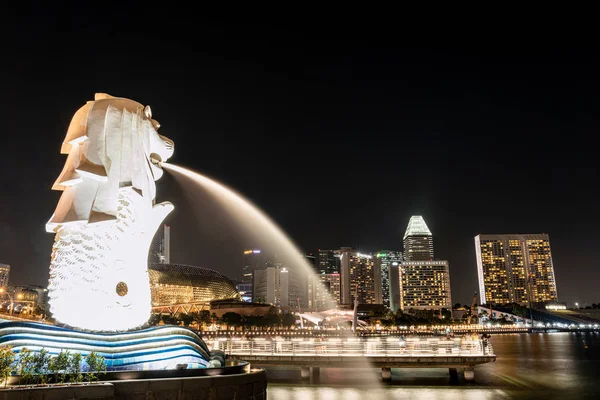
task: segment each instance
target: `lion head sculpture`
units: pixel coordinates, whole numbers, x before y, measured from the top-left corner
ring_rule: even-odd
[[[94,101],[90,101],[75,113],[60,152],[68,154],[64,168],[52,189],[63,191],[54,214],[46,225],[47,231],[56,233],[52,252],[48,290],[50,309],[57,321],[73,327],[97,331],[119,331],[133,329],[144,324],[150,316],[151,302],[147,265],[149,247],[158,226],[175,207],[169,202],[155,204],[156,189],[155,182],[162,174],[161,163],[173,155],[174,147],[173,142],[157,133],[159,125],[152,117],[150,108],[128,99],[96,94]]]
[[[152,119],[151,108],[129,99],[116,97],[101,93],[96,93],[94,101],[89,101],[76,112],[71,122],[60,152],[68,155],[64,169],[51,189],[64,191],[53,215],[46,227],[48,232],[55,232],[60,225],[82,222],[91,223],[115,220],[118,206],[118,190],[123,187],[131,187],[147,200],[152,202],[156,195],[155,181],[162,176],[161,162],[165,161],[174,153],[174,144],[170,139],[158,134],[159,123]]]

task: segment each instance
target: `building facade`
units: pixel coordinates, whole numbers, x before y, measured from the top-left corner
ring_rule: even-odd
[[[558,298],[549,238],[548,234],[504,234],[500,235],[480,234],[475,237],[475,245],[477,262],[480,300],[481,304],[496,304],[517,303],[521,305],[528,305],[532,303],[539,303],[556,302]]]
[[[236,283],[236,288],[240,294],[242,301],[247,302],[251,302],[252,300],[252,283]]]
[[[242,300],[232,281],[222,274],[210,269],[188,265],[159,263],[151,265],[148,269],[151,293],[152,306],[156,307],[184,304],[201,303],[209,304],[213,300],[229,299]]]
[[[400,298],[401,309],[404,311],[412,309],[417,310],[422,310],[451,309],[452,305],[450,283],[449,266],[448,261],[442,260],[436,261],[403,261],[400,266],[400,281],[401,285]]]
[[[308,308],[315,311],[330,309],[335,307],[340,304],[340,273],[333,273],[331,274],[316,274],[309,276],[308,291]]]
[[[250,288],[251,288],[250,292],[246,291],[244,296],[248,297],[254,301],[253,290],[255,286],[254,271],[260,269],[264,269],[265,266],[262,251],[259,249],[248,249],[244,251],[243,256],[242,278],[240,283],[245,284],[251,284]]]
[[[339,274],[340,270],[340,258],[336,256],[336,251],[329,249],[319,249],[317,253],[317,262],[316,269],[318,274]]]
[[[382,303],[391,310],[395,312],[400,308],[400,283],[399,278],[400,264],[403,260],[401,251],[381,250],[375,253],[375,264],[381,275],[381,283]]]
[[[7,287],[9,283],[10,271],[10,265],[6,264],[0,263],[0,287]]]
[[[409,221],[403,240],[404,250],[403,256],[406,261],[426,261],[434,259],[433,242],[432,234],[425,222],[422,216],[412,216]]]
[[[264,304],[268,304],[279,307],[289,307],[289,271],[281,265],[277,264],[271,264],[263,269],[258,269],[254,270],[254,302]]]
[[[349,296],[350,304],[353,304],[356,297],[359,304],[382,304],[381,281],[381,272],[376,266],[372,255],[356,251],[352,251],[348,253],[348,270],[350,283],[349,288],[350,292]]]

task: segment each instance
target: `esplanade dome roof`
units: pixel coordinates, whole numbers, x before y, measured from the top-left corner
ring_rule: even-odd
[[[224,275],[214,270],[196,266],[181,264],[163,264],[158,263],[150,265],[148,269],[150,285],[151,289],[162,288],[187,288],[191,289],[190,295],[193,294],[193,298],[187,299],[187,301],[208,301],[224,299],[241,299],[240,295],[232,281]]]

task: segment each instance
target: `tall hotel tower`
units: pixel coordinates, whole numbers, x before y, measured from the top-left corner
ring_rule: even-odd
[[[496,304],[517,303],[521,305],[527,305],[531,302],[540,304],[557,300],[557,291],[549,239],[548,234],[504,234],[500,235],[480,234],[475,237],[475,245],[477,261],[480,299],[481,304]]]
[[[404,253],[405,261],[402,261],[399,275],[400,291],[400,309],[405,310],[414,309],[429,310],[450,309],[452,304],[451,297],[449,267],[448,261],[442,260],[433,260],[433,237],[424,220],[421,216],[411,216],[404,237]]]

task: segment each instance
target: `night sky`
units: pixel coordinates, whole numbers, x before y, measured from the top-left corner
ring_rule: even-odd
[[[600,273],[597,249],[600,240],[596,135],[600,132],[598,99],[600,62],[597,49],[534,47],[418,47],[399,34],[369,29],[357,35],[339,35],[334,26],[327,29],[301,24],[245,24],[211,16],[195,16],[189,21],[160,23],[160,10],[121,10],[119,16],[110,18],[98,11],[35,8],[6,17],[7,32],[1,65],[3,151],[0,161],[0,262],[12,264],[11,283],[46,285],[53,236],[44,229],[61,193],[49,190],[67,158],[59,150],[73,113],[98,91],[133,99],[151,106],[162,133],[176,142],[172,163],[196,170],[235,188],[271,216],[304,252],[350,245],[362,251],[402,249],[402,236],[411,215],[422,215],[433,233],[436,258],[450,261],[453,302],[468,303],[478,287],[473,237],[479,233],[549,233],[560,300],[582,304],[600,301],[597,291]],[[177,209],[167,220],[172,232],[172,261],[210,267],[237,279],[241,271],[243,247],[254,245],[235,238],[213,207],[191,196],[167,173],[158,183],[158,201],[170,200]],[[187,26],[185,31],[174,30],[175,25]]]

